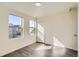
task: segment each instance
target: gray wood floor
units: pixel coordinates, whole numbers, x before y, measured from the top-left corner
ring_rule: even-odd
[[[30,45],[18,50],[4,56],[2,57],[77,57],[77,51],[76,51],[69,49],[58,47],[54,47],[40,43],[35,43],[31,45]]]

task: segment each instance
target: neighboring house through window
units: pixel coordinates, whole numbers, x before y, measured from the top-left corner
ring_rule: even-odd
[[[21,36],[23,31],[22,24],[22,22],[23,18],[18,16],[12,15],[10,13],[9,18],[9,38],[17,38]]]

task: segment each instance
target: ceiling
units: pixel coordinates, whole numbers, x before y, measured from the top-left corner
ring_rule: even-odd
[[[51,14],[52,12],[52,14],[63,11],[64,10],[66,10],[73,7],[76,7],[76,2],[41,2],[41,5],[43,6],[37,7],[33,4],[35,3],[33,2],[1,2],[0,5],[4,5],[10,8],[21,12],[27,14],[31,16],[38,16],[38,17]]]

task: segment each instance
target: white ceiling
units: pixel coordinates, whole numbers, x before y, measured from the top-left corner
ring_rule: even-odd
[[[40,16],[49,15],[50,13],[55,14],[53,13],[62,12],[60,11],[66,10],[73,7],[76,7],[76,5],[78,3],[74,2],[41,2],[42,6],[38,7],[37,8],[34,4],[34,2],[6,2],[2,3],[1,1],[0,5],[4,5],[10,8],[21,12],[32,16]]]

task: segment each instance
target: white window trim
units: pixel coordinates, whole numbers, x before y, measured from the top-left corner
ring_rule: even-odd
[[[21,23],[21,25],[23,29],[22,28],[22,32],[21,36],[14,38],[8,38],[11,40],[15,40],[24,38],[24,17],[22,17],[21,16],[10,13],[8,15],[8,25],[9,23],[9,15],[11,15],[15,16],[20,17],[22,18]],[[9,29],[9,24],[8,26],[8,31]]]

